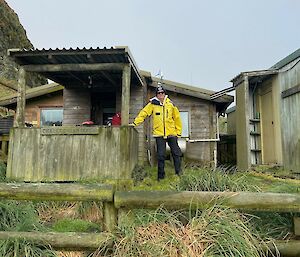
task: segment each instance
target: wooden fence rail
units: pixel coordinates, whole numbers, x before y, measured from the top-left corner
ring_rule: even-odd
[[[93,251],[97,250],[101,246],[112,247],[113,243],[112,237],[110,233],[83,233],[67,232],[63,233],[55,232],[22,232],[4,231],[0,231],[0,240],[13,239],[22,239],[24,238],[38,244],[42,244],[51,245],[51,247],[57,250],[66,250],[73,251],[77,250],[86,251]]]
[[[130,191],[126,192],[115,192],[114,199],[115,208],[126,208],[130,209],[139,208],[152,208],[154,209],[162,206],[167,209],[171,209],[175,210],[182,209],[203,209],[207,207],[207,205],[217,201],[218,204],[222,204],[225,206],[242,210],[280,212],[300,212],[300,194],[270,193],[242,192],[215,192],[185,191],[181,192],[171,191]]]
[[[113,232],[117,225],[118,215],[117,210],[140,208],[157,208],[162,206],[168,209],[204,209],[212,203],[216,202],[225,206],[242,210],[257,211],[284,212],[300,212],[300,195],[296,194],[270,193],[236,192],[195,192],[187,191],[183,192],[169,191],[120,191],[114,192],[114,188],[112,185],[96,184],[60,183],[0,183],[0,198],[20,200],[39,200],[46,201],[50,200],[65,201],[104,201],[104,227],[106,231]],[[35,242],[42,242],[51,245],[54,249],[79,250],[96,250],[100,245],[110,247],[113,245],[112,234],[106,232],[98,233],[51,233],[29,232],[12,232],[2,231],[0,234],[0,239],[19,238],[24,238],[29,239]],[[277,250],[284,256],[300,256],[300,242],[296,240],[286,241],[277,241],[268,245],[273,252]]]
[[[102,184],[91,184],[57,183],[0,183],[0,197],[7,199],[22,200],[62,201],[101,201],[112,202],[114,193],[112,185]]]

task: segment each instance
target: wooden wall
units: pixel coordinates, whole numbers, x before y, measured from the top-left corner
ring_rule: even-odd
[[[63,92],[61,89],[61,91],[54,93],[51,94],[51,97],[46,95],[38,98],[34,100],[30,100],[30,101],[27,100],[25,108],[25,122],[26,122],[38,127],[40,126],[40,112],[41,108],[58,107],[63,107]]]
[[[130,127],[71,127],[31,128],[12,128],[8,158],[7,176],[9,179],[25,181],[73,181],[95,179],[130,179],[132,171],[137,163],[138,146],[137,139],[137,133],[135,129]]]
[[[236,123],[236,142],[237,164],[237,168],[240,170],[247,170],[251,167],[250,148],[250,135],[249,130],[250,132],[249,115],[249,88],[248,77],[245,77],[243,82],[236,87],[236,111],[235,113],[237,122]]]
[[[64,88],[63,96],[64,100],[63,126],[64,125],[79,125],[83,122],[91,119],[91,100],[90,91],[86,89],[75,89],[69,88],[71,89]]]
[[[280,97],[280,115],[281,122],[282,140],[282,145],[283,163],[285,168],[290,170],[299,172],[300,168],[300,66],[299,59],[282,68],[287,71],[285,72],[279,73],[280,89],[282,93],[277,97]]]
[[[172,92],[167,92],[167,93],[174,104],[178,107],[179,111],[185,111],[189,112],[190,133],[189,138],[193,140],[202,139],[207,139],[216,138],[216,106],[212,102],[201,99]],[[205,165],[210,165],[213,161],[214,156],[214,152],[217,148],[217,142],[196,142],[194,143],[187,143],[186,148],[185,158],[191,162],[196,162]],[[149,93],[152,98],[155,94],[153,88]],[[152,138],[152,145],[156,143],[154,141]]]
[[[130,107],[129,122],[132,123],[139,112],[144,106],[145,104],[146,92],[146,88],[141,86],[133,86],[135,87],[131,87],[130,98]],[[145,123],[135,128],[138,132],[138,147],[139,151],[138,152],[138,156],[139,164],[142,165],[146,163],[147,163],[147,144],[146,140],[147,132],[147,120]]]

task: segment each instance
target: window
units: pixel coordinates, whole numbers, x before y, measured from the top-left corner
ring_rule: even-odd
[[[61,108],[49,108],[45,109],[41,109],[40,112],[40,126],[62,126],[63,116],[63,109]]]
[[[182,122],[182,137],[189,137],[189,112],[185,111],[181,111],[180,114]]]

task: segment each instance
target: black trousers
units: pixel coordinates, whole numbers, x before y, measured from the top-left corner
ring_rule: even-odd
[[[167,142],[171,150],[171,152],[174,162],[175,174],[179,175],[181,171],[181,159],[182,153],[180,147],[179,148],[177,137],[173,136],[172,136],[165,139],[162,137],[156,137],[157,152],[158,168],[158,179],[163,179],[165,176],[164,166],[165,166],[166,143]]]

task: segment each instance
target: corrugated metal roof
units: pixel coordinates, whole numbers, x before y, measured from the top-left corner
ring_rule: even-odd
[[[52,49],[9,49],[8,54],[14,58],[18,64],[22,65],[37,64],[59,64],[82,63],[129,63],[128,55],[126,57],[126,48],[117,48],[113,47],[109,48],[101,48],[73,48],[65,49],[67,48],[59,49],[60,48]]]
[[[8,54],[20,65],[40,65],[75,64],[103,64],[108,63],[113,64],[117,63],[122,64],[130,63],[133,71],[131,76],[143,85],[143,81],[139,73],[139,70],[130,52],[129,48],[125,46],[120,47],[100,48],[73,48],[65,49],[67,48],[59,49],[60,48],[52,49],[9,49]],[[58,71],[54,72],[38,72],[54,81],[66,85],[63,83],[68,83],[72,84],[74,80],[80,81],[84,84],[89,84],[88,77],[93,76],[97,80],[105,80],[105,77],[94,71],[78,71],[71,74],[69,72]],[[119,79],[122,74],[121,71],[105,71],[110,76]]]

